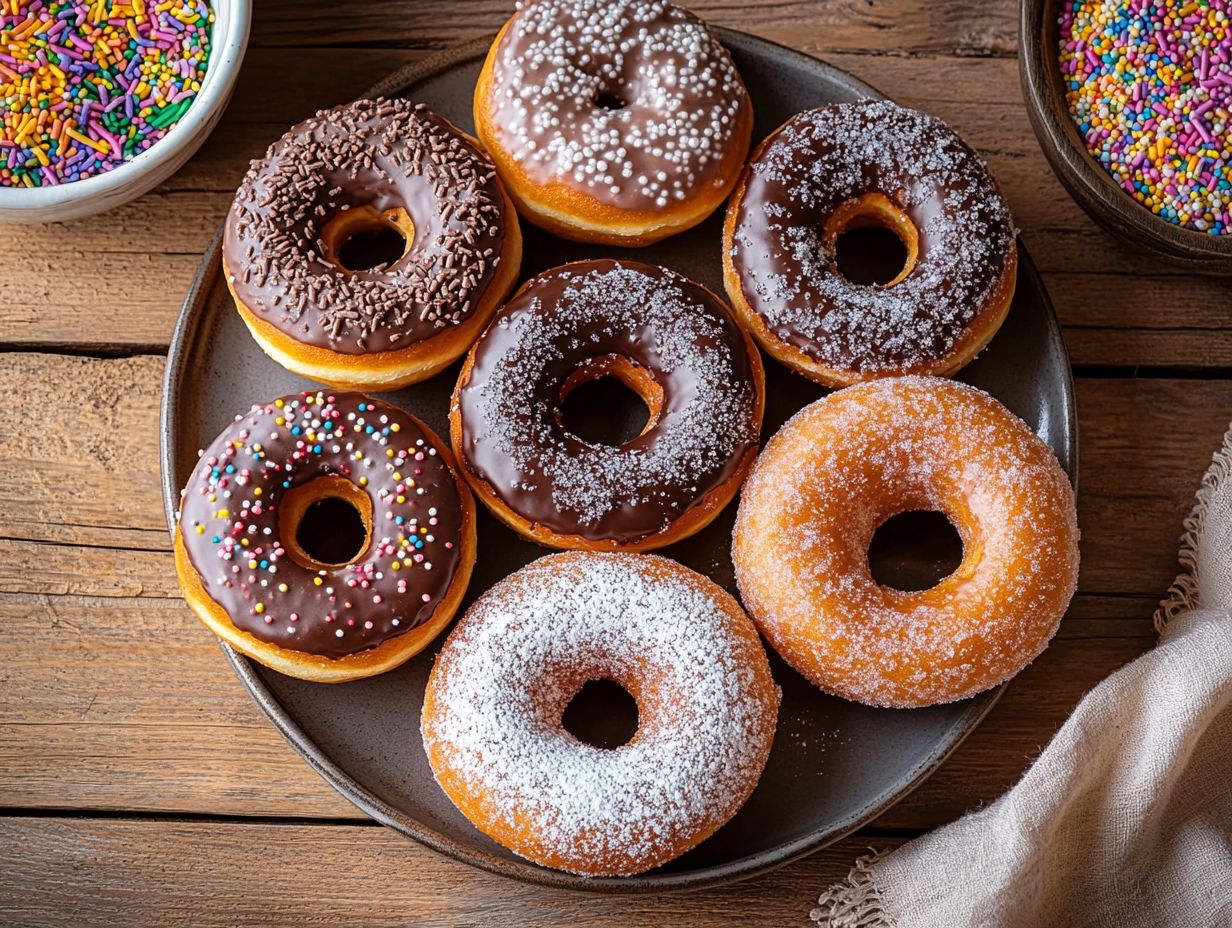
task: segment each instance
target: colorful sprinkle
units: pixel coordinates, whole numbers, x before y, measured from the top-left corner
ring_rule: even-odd
[[[109,171],[153,146],[183,117],[199,91],[208,65],[213,11],[205,0],[89,0],[6,0],[0,4],[0,186],[36,187],[70,182]]]
[[[204,452],[185,491],[180,523],[198,530],[184,537],[185,550],[214,601],[222,605],[236,626],[267,641],[333,657],[375,646],[399,628],[413,627],[432,613],[417,602],[434,603],[447,587],[449,576],[439,579],[422,553],[411,560],[407,549],[422,549],[449,571],[457,562],[456,482],[446,464],[412,424],[404,421],[400,436],[369,428],[364,416],[380,415],[382,407],[348,394],[338,399],[320,391],[255,406],[239,417]],[[280,537],[287,530],[303,545],[295,525],[279,523],[279,509],[287,492],[325,477],[357,480],[351,460],[362,446],[370,451],[362,460],[372,462],[373,479],[366,489],[373,519],[364,547],[345,563],[321,562]],[[422,452],[435,459],[429,480],[436,494],[428,499],[406,494],[394,462],[378,452],[392,451],[394,459],[403,460]],[[438,522],[440,500],[446,500],[442,541],[423,534],[425,521]],[[297,437],[332,435],[328,450]],[[311,534],[328,536],[333,526],[324,522]],[[406,614],[408,593],[416,602],[414,614]],[[383,418],[400,413],[392,408]]]
[[[1193,0],[1173,3],[1154,0],[1077,0],[1062,5],[1060,16],[1060,65],[1070,110],[1085,139],[1088,149],[1124,190],[1157,215],[1173,223],[1217,236],[1232,232],[1232,34],[1229,23],[1229,0]]]

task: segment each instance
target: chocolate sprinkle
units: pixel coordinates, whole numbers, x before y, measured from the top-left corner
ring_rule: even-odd
[[[224,261],[235,295],[259,316],[300,342],[349,354],[379,352],[421,341],[467,319],[494,275],[504,237],[505,200],[489,158],[446,120],[406,100],[377,99],[357,102],[321,112],[292,128],[248,171],[229,212],[224,235]],[[405,255],[384,266],[352,272],[326,259],[321,232],[337,215],[363,205],[381,212],[403,208],[414,223],[413,242]]]

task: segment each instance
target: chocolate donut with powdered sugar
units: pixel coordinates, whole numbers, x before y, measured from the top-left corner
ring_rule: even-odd
[[[764,142],[751,161],[727,210],[722,253],[728,296],[764,348],[780,362],[827,386],[838,387],[877,377],[910,373],[951,375],[971,360],[993,337],[1008,312],[1016,281],[1016,235],[1007,203],[982,159],[939,119],[885,100],[867,100],[820,108],[794,116]],[[847,280],[837,265],[837,242],[847,231],[873,226],[887,229],[901,240],[906,256],[901,272],[882,285]]]
[[[666,268],[603,259],[567,264],[534,277],[499,312],[468,355],[455,390],[451,413],[451,440],[466,479],[496,516],[529,539],[554,547],[599,550],[651,550],[687,537],[707,525],[735,495],[756,454],[764,403],[764,374],[757,348],[722,301],[700,285]],[[617,379],[641,398],[650,416],[642,433],[618,446],[587,440],[571,431],[561,412],[565,400],[579,385],[603,378]]]

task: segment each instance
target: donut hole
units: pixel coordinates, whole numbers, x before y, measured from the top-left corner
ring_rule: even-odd
[[[663,390],[645,368],[622,356],[609,355],[586,362],[567,379],[562,389],[558,414],[560,424],[564,429],[584,442],[619,447],[627,444],[650,430],[657,421],[663,400]]]
[[[636,734],[639,724],[638,704],[632,694],[617,682],[604,678],[586,682],[567,705],[562,716],[562,727],[579,741],[601,749],[613,750],[630,742]]]
[[[414,225],[409,215],[402,207],[381,212],[370,206],[362,206],[340,212],[323,229],[321,238],[324,254],[336,266],[345,271],[353,273],[380,271],[394,264],[407,254],[414,239]]]
[[[619,94],[613,91],[606,90],[599,93],[594,100],[594,104],[597,109],[608,111],[618,111],[626,108],[629,104],[627,100]]]
[[[296,529],[296,543],[313,559],[326,564],[345,564],[354,560],[360,553],[366,538],[366,531],[360,514],[349,501],[336,497],[325,497],[314,502],[308,507]]]
[[[883,522],[874,533],[868,554],[870,573],[879,585],[903,592],[918,592],[934,587],[957,570],[963,560],[964,550],[962,538],[944,513],[928,510],[910,510],[892,516]]]
[[[293,561],[311,570],[323,570],[348,565],[360,559],[368,548],[372,532],[372,504],[367,492],[345,478],[329,474],[287,491],[279,505],[279,534],[283,545]]]
[[[823,238],[833,258],[836,271],[849,282],[861,286],[891,287],[899,283],[913,270],[918,259],[919,235],[915,226],[902,210],[883,194],[866,194],[844,204],[830,216],[823,231]]]
[[[849,228],[837,237],[835,247],[835,260],[839,273],[850,282],[859,285],[886,285],[901,274],[906,262],[906,247],[898,236],[891,230],[876,225],[859,228]]]
[[[406,240],[398,230],[390,226],[383,226],[358,232],[341,245],[338,256],[339,262],[345,269],[353,271],[372,270],[386,266],[396,261],[406,252]]]

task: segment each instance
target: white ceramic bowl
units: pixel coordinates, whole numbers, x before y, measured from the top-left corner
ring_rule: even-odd
[[[70,219],[95,214],[118,206],[143,194],[172,175],[193,155],[217,124],[232,93],[248,41],[252,0],[210,0],[215,13],[209,61],[201,89],[184,115],[163,138],[131,160],[107,172],[71,183],[31,188],[0,186],[0,222],[46,222]]]

